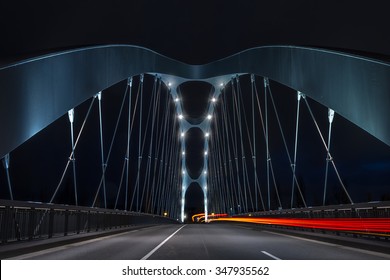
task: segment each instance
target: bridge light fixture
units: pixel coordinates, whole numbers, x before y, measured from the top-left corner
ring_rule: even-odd
[[[184,118],[182,114],[179,114],[178,117],[181,121],[183,118]]]
[[[171,87],[172,85],[172,83],[170,82],[168,82],[168,87]]]
[[[206,152],[205,150],[204,155],[207,156],[208,154],[207,150]]]
[[[204,171],[204,175],[207,175],[207,171]]]
[[[182,155],[184,156],[185,155],[185,151],[182,151]]]
[[[214,103],[218,100],[214,97],[211,99],[212,103]]]
[[[210,136],[210,133],[208,132],[206,132],[205,135],[206,138]]]
[[[184,138],[185,134],[185,132],[181,132],[180,136],[183,138]]]
[[[175,102],[179,102],[180,99],[177,97],[174,99]]]
[[[187,173],[183,170],[182,173],[184,175]]]
[[[212,115],[210,114],[208,114],[207,117],[208,120],[211,120],[212,119]]]

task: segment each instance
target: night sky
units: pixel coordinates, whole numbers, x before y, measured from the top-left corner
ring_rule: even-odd
[[[368,3],[351,1],[327,1],[320,3],[313,1],[291,1],[285,0],[263,1],[87,1],[42,1],[34,2],[8,1],[0,3],[0,23],[1,29],[0,66],[14,61],[56,51],[86,46],[106,44],[130,44],[146,47],[172,58],[191,64],[201,64],[213,61],[252,47],[277,44],[321,47],[350,52],[389,61],[390,53],[390,41],[388,34],[390,20],[386,1],[372,1]],[[346,184],[360,190],[354,194],[359,201],[390,200],[390,151],[388,147],[340,117],[335,117],[333,153],[346,180]],[[50,185],[57,181],[58,175],[66,162],[69,149],[69,133],[63,127],[67,125],[66,116],[15,151],[11,166],[16,174],[15,187],[19,192],[20,199],[38,199],[45,196],[45,187],[35,186],[40,182]],[[303,112],[302,131],[309,131],[298,149],[307,151],[300,158],[302,168],[324,164],[325,157],[324,150],[312,148],[320,145],[307,112]],[[184,108],[191,117],[202,115],[212,90],[208,84],[189,83],[182,86]],[[288,105],[296,99],[293,90],[271,82],[275,97],[281,107],[282,117],[288,125],[286,129],[290,139],[294,133],[294,122],[291,117],[295,109]],[[192,131],[190,156],[193,175],[200,171],[202,137],[198,131]],[[306,188],[322,183],[323,167],[309,170],[304,180]],[[110,90],[114,93],[107,111],[115,110],[125,87],[123,82]],[[197,187],[190,187],[188,195],[189,206],[197,210],[202,200]],[[313,105],[326,135],[327,109],[313,101]],[[1,198],[7,198],[4,170],[0,170]],[[91,149],[85,156],[98,162],[100,156]],[[35,194],[30,197],[23,192],[24,187],[36,189]],[[285,155],[276,153],[275,160],[283,162]],[[314,194],[310,200],[312,204],[318,204],[318,197]],[[85,142],[84,147],[95,147],[98,143]],[[332,202],[338,203],[343,199],[335,195]],[[88,104],[83,104],[79,111],[84,111]],[[92,134],[97,125],[95,121],[95,127],[90,128]],[[274,131],[276,140],[279,131]],[[312,154],[318,154],[313,161]]]

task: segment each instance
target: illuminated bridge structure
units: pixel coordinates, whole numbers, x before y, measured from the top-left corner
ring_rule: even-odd
[[[338,210],[333,204],[343,204],[341,214],[352,210],[354,216],[361,209],[374,209],[377,217],[388,217],[389,212],[387,203],[370,204],[355,198],[357,192],[345,184],[338,162],[331,149],[333,119],[351,123],[375,137],[381,145],[390,145],[390,63],[350,54],[321,49],[290,46],[269,46],[250,49],[227,58],[204,65],[189,65],[167,58],[147,49],[128,45],[107,45],[56,53],[23,61],[0,68],[0,126],[2,133],[0,141],[0,154],[5,170],[1,189],[8,189],[2,200],[2,241],[6,242],[11,235],[31,239],[45,227],[49,237],[56,233],[55,224],[61,224],[60,232],[81,231],[122,225],[138,221],[185,221],[186,191],[192,183],[198,184],[203,192],[205,220],[211,212],[233,215],[283,215],[311,213],[308,217],[313,218],[313,209],[320,211]],[[70,138],[68,153],[59,161],[63,165],[60,173],[55,172],[56,184],[44,186],[37,197],[30,189],[38,186],[16,186],[12,165],[23,145],[53,123],[69,121],[70,137],[63,141],[66,146]],[[182,85],[188,82],[205,82],[211,87],[205,115],[196,119],[189,118],[183,106]],[[306,175],[299,164],[306,149],[300,149],[299,140],[304,136],[314,140],[322,150],[313,157],[321,158],[323,168],[316,175],[318,187],[302,186]],[[194,129],[200,129],[203,135],[203,164],[198,176],[191,176],[187,159],[187,134]],[[301,126],[303,110],[306,110],[306,121],[315,127],[309,137],[303,134]],[[87,132],[97,136],[98,141],[93,145],[83,138]],[[286,99],[293,115],[282,116],[286,106],[278,103]],[[119,105],[104,107],[104,101],[115,97]],[[94,161],[88,152],[83,155],[82,149],[92,149],[96,148]],[[97,119],[94,132],[88,125],[94,114]],[[288,96],[278,97],[276,92],[281,88],[289,92]],[[333,183],[337,188],[329,188],[331,171]],[[332,191],[337,193],[338,201],[331,199]],[[58,159],[53,159],[53,165],[58,166]],[[91,166],[99,165],[99,172]],[[281,145],[275,148],[274,141]],[[32,203],[23,201],[41,201]]]

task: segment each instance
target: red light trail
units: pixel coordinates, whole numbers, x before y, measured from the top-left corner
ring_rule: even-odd
[[[271,225],[276,225],[296,227],[342,231],[353,231],[373,233],[390,233],[390,218],[318,218],[314,219],[308,218],[268,218],[246,217],[222,217],[217,219],[211,219],[208,221],[224,221],[241,222]]]

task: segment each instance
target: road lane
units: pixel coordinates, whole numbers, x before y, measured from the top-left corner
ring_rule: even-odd
[[[122,259],[135,260],[140,259],[146,254],[159,244],[168,236],[182,226],[180,225],[160,225],[158,226],[147,227],[127,232],[81,242],[67,245],[38,252],[13,258],[16,259],[23,259],[70,260],[124,260]]]
[[[127,232],[53,248],[17,257],[16,259],[43,259],[80,260],[84,259],[95,260],[103,260],[107,259],[116,260],[126,259],[131,260],[145,258],[155,260],[163,259],[168,260],[206,260],[210,259],[225,260],[231,259],[244,260],[254,259],[275,260],[310,260],[333,259],[340,260],[344,259],[351,260],[390,259],[390,254],[374,252],[331,243],[293,236],[265,230],[252,225],[220,223],[210,224],[189,224],[185,226],[181,225],[161,225],[134,230]]]
[[[184,228],[148,259],[217,259],[222,260],[235,259],[239,260],[260,259],[270,260],[274,259],[291,260],[324,260],[341,259],[351,260],[390,259],[390,254],[386,254],[351,248],[346,246],[339,245],[281,234],[263,230],[249,225],[227,224],[194,224]]]

